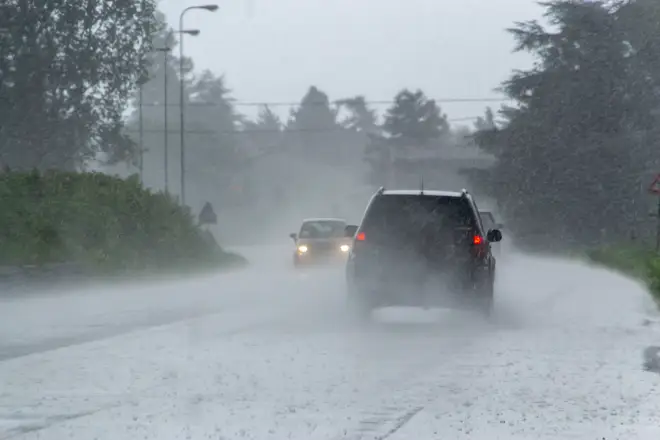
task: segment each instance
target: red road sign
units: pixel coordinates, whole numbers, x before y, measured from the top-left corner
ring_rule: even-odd
[[[656,175],[656,176],[651,184],[648,189],[649,192],[655,194],[660,195],[660,174]]]

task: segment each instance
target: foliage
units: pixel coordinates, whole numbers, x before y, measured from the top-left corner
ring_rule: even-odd
[[[348,110],[349,114],[345,119],[341,121],[341,125],[351,130],[364,133],[379,133],[381,129],[378,124],[377,115],[375,111],[369,108],[368,104],[364,96],[356,96],[351,98],[347,98],[337,101],[338,105]]]
[[[188,120],[185,128],[190,131],[187,137],[190,148],[186,161],[190,184],[189,194],[197,194],[207,201],[213,196],[220,205],[228,202],[232,195],[231,188],[234,182],[241,177],[247,160],[238,138],[238,130],[243,118],[236,111],[229,90],[225,84],[224,76],[217,77],[209,71],[204,71],[196,80],[190,90],[191,102],[187,110]]]
[[[166,25],[165,16],[159,11],[155,12],[155,28],[151,30],[151,51],[144,55],[144,64],[145,68],[138,87],[133,91],[131,102],[134,109],[130,114],[126,123],[125,133],[133,140],[132,149],[111,152],[107,157],[107,163],[112,165],[123,161],[139,168],[140,153],[139,122],[140,89],[142,93],[143,133],[143,146],[144,162],[152,164],[156,161],[159,165],[163,163],[163,140],[165,113],[165,80],[167,76],[167,91],[168,111],[167,119],[170,145],[176,145],[179,140],[178,132],[180,121],[177,109],[180,101],[179,77],[179,59],[175,54],[175,50],[178,44],[175,31]],[[184,75],[190,75],[192,70],[192,62],[186,58],[184,65]],[[162,169],[159,175],[159,182],[162,181]],[[191,86],[191,81],[187,80],[187,86]]]
[[[332,108],[327,94],[323,92],[314,86],[311,86],[301,101],[299,108],[291,111],[288,127],[292,129],[305,130],[325,130],[334,128],[337,124],[337,110]]]
[[[103,2],[84,0],[74,2],[62,0],[4,0],[2,9],[5,13],[0,18],[0,97],[0,160],[13,169],[52,168],[73,170],[97,153],[131,149],[131,142],[122,132],[122,114],[129,97],[143,70],[142,55],[151,49],[150,30],[154,25],[155,1],[109,0]]]
[[[409,145],[422,146],[438,139],[449,132],[449,126],[446,115],[442,114],[440,109],[434,100],[428,99],[420,89],[414,92],[404,89],[395,96],[395,102],[386,112],[383,129],[386,133],[396,144],[404,147]]]
[[[478,117],[474,124],[475,131],[483,131],[496,129],[497,127],[493,110],[488,106],[483,117],[482,116]]]
[[[446,115],[442,114],[441,109],[434,100],[430,99],[420,90],[413,92],[405,88],[395,96],[394,103],[386,112],[383,124],[381,128],[381,133],[370,133],[366,153],[366,159],[370,167],[369,181],[377,186],[387,182],[388,169],[392,161],[392,151],[397,150],[418,149],[436,149],[445,143],[451,142],[452,133]]]
[[[0,198],[4,203],[0,216],[0,264],[11,265],[68,262],[89,264],[91,269],[106,270],[134,270],[166,268],[207,264],[228,258],[217,246],[205,239],[190,213],[176,204],[170,197],[162,193],[153,193],[143,188],[135,176],[125,180],[98,173],[48,172],[7,173],[0,176]]]
[[[267,104],[260,107],[256,120],[243,120],[242,125],[243,135],[241,139],[243,145],[256,156],[263,154],[268,154],[281,148],[284,140],[283,132],[284,126],[279,116],[273,112]]]
[[[237,135],[244,118],[237,113],[224,78],[215,76],[209,70],[193,75],[194,65],[191,60],[185,58],[183,63],[186,140],[187,202],[194,207],[211,199],[215,205],[224,205],[232,197],[231,186],[244,169],[246,156]],[[142,90],[142,103],[143,181],[150,188],[165,189],[165,121],[167,121],[167,161],[168,191],[175,196],[180,192],[181,147],[180,100],[180,60],[173,51],[177,46],[174,30],[165,25],[165,17],[157,12],[158,29],[152,33],[154,51],[146,57],[148,66]],[[139,96],[137,91],[133,98],[136,109],[130,116],[127,125],[127,132],[136,144],[140,144]],[[111,163],[129,162],[135,171],[139,164],[139,150],[135,149],[122,156],[111,157]],[[170,52],[166,54],[161,50],[170,48]]]
[[[660,11],[659,5],[641,1],[609,6],[603,2],[578,2],[564,0],[545,3],[546,17],[556,30],[550,31],[535,21],[520,23],[510,30],[517,42],[516,50],[533,53],[537,60],[532,69],[514,72],[501,88],[518,104],[514,107],[504,107],[500,113],[505,120],[503,126],[483,130],[475,137],[480,146],[497,157],[498,163],[492,170],[471,172],[473,184],[480,192],[497,198],[504,215],[521,242],[545,247],[562,243],[567,246],[594,244],[628,235],[632,226],[645,217],[647,204],[639,189],[655,158],[652,146],[660,139],[656,130],[658,101],[657,94],[648,92],[659,88],[658,52],[653,53],[647,48],[659,46],[660,22],[639,20],[646,27],[642,30],[632,17],[639,18],[643,7]]]
[[[256,121],[252,121],[248,120],[243,122],[243,128],[247,131],[253,131],[256,133],[264,132],[271,136],[281,132],[283,128],[282,122],[279,116],[275,114],[267,104],[261,106],[258,113]]]
[[[286,126],[285,134],[287,138],[287,143],[293,146],[293,152],[308,161],[339,165],[342,159],[340,145],[345,144],[349,133],[338,123],[338,108],[332,105],[327,94],[316,87],[312,85],[303,97],[299,106],[290,112],[290,116]]]

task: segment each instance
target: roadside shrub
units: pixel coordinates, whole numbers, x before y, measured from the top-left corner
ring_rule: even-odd
[[[126,180],[100,173],[51,172],[41,173],[34,171],[25,173],[10,172],[0,176],[0,265],[38,264],[61,262],[76,262],[89,265],[91,269],[108,270],[155,269],[176,266],[191,267],[198,264],[220,264],[229,256],[216,245],[205,240],[191,213],[177,204],[170,196],[143,188],[136,175]]]

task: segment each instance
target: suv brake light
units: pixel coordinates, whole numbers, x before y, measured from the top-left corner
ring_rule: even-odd
[[[359,232],[356,236],[356,240],[359,241],[365,241],[366,239],[366,234],[363,232]]]
[[[486,243],[481,235],[478,234],[474,235],[472,240],[473,246],[473,255],[481,260],[485,258],[487,254],[487,247]]]

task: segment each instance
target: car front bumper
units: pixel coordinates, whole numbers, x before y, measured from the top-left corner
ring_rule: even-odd
[[[309,250],[303,253],[298,251],[294,252],[294,262],[299,265],[314,264],[343,264],[347,261],[348,253],[340,250],[329,252],[316,252]]]

